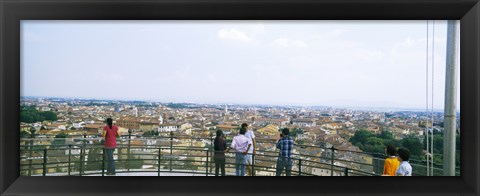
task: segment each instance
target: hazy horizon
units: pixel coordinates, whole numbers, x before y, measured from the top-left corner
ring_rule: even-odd
[[[166,102],[184,102],[214,104],[228,103],[245,104],[360,107],[383,108],[411,108],[426,109],[426,21],[227,21],[134,21],[21,21],[21,96],[29,96],[151,101]],[[444,106],[446,21],[435,21],[434,109],[441,110]],[[457,111],[460,107],[458,73]],[[429,83],[432,75],[430,66],[428,76]],[[428,107],[431,108],[430,90]]]

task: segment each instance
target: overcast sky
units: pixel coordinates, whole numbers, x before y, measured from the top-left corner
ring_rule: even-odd
[[[21,96],[33,96],[151,100],[159,101],[213,103],[267,104],[412,108],[426,108],[426,74],[430,83],[432,78],[431,68],[426,72],[427,21],[411,21],[193,21],[21,21]],[[444,102],[446,37],[446,21],[436,21],[434,45],[434,109],[443,109]],[[432,43],[432,25],[430,25],[430,43]]]

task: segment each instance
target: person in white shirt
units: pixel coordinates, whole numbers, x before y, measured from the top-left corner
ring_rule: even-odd
[[[399,159],[400,164],[396,172],[396,176],[412,176],[412,168],[408,161],[410,156],[410,153],[408,149],[406,149],[402,148],[397,151],[398,156],[397,157],[398,161]]]
[[[236,176],[243,176],[245,175],[246,163],[246,156],[252,144],[251,143],[247,137],[245,137],[246,129],[241,128],[239,134],[233,138],[232,143],[227,153],[230,149],[234,149],[236,153],[235,155],[236,165],[235,163],[236,171]]]
[[[252,148],[250,148],[247,155],[246,154],[247,168],[246,166],[248,176],[252,176],[253,174],[253,166],[252,168],[253,162],[253,154],[257,153],[256,152],[255,150],[256,148],[256,144],[254,132],[252,130],[248,130],[248,124],[246,123],[244,123],[240,126],[243,128],[247,130],[247,131],[245,134],[245,135],[249,140],[252,144]]]

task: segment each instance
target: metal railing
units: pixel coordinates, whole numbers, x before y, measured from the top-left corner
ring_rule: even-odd
[[[133,138],[130,134],[117,140],[118,146],[114,155],[117,173],[144,173],[150,175],[154,174],[158,176],[171,174],[214,175],[215,165],[213,158],[213,137],[174,136],[173,134],[148,137]],[[64,176],[106,175],[106,165],[105,150],[100,138],[87,138],[85,134],[83,137],[62,139],[47,138],[21,139],[20,170],[20,175],[33,176],[37,175],[44,176],[51,175]],[[324,148],[316,146],[300,145],[295,145],[292,160],[292,175],[303,176],[376,176],[382,174],[384,157],[370,153],[342,150],[337,149],[333,146],[329,148]],[[252,175],[263,176],[274,176],[276,172],[276,165],[278,153],[275,149],[275,141],[257,139],[257,150],[253,156]],[[226,164],[225,168],[228,175],[235,175],[235,162],[234,153],[226,153]],[[410,161],[413,168],[413,175],[417,176],[426,175],[426,166]],[[440,176],[442,171],[441,167],[433,169]],[[227,136],[227,143],[232,142]]]

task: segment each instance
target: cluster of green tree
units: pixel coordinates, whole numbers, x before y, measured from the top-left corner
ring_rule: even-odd
[[[30,138],[30,137],[32,138],[38,135],[37,133],[36,135],[37,130],[33,127],[31,127],[29,131],[26,131],[24,130],[20,132],[20,138]],[[45,130],[45,126],[44,128],[42,125],[41,130]]]
[[[54,141],[50,144],[55,148],[56,147],[65,145],[65,138],[69,137],[68,136],[68,134],[62,133],[55,135]]]
[[[89,103],[85,103],[84,106],[115,106],[116,104],[117,103],[108,102],[110,103],[95,102],[87,102]]]
[[[33,106],[23,106],[21,107],[20,116],[20,120],[21,122],[30,123],[40,122],[45,120],[54,121],[58,119],[56,113],[51,111],[45,111],[43,112],[36,110],[37,109]]]
[[[170,108],[189,108],[189,105],[180,103],[168,103],[164,106],[166,106]]]
[[[35,136],[33,132],[33,135],[31,132],[25,131],[21,131],[20,134],[20,138],[25,138],[34,137]]]
[[[363,129],[361,129],[355,133],[355,134],[349,141],[353,144],[359,147],[362,151],[380,155],[381,154],[385,154],[385,150],[386,146],[391,144],[398,148],[404,148],[408,149],[411,153],[411,159],[416,160],[426,160],[426,156],[422,154],[423,150],[426,150],[426,136],[424,136],[422,142],[416,135],[409,135],[400,140],[395,139],[392,133],[388,131],[383,131],[379,134],[375,134]],[[443,134],[435,129],[434,132],[433,146],[434,158],[434,163],[438,164],[442,164],[443,160],[442,158],[443,150]],[[458,134],[456,138],[456,164],[460,166],[460,135]]]
[[[423,145],[418,137],[413,135],[409,135],[400,140],[395,139],[393,134],[388,131],[383,131],[379,134],[375,134],[369,131],[361,129],[355,133],[355,134],[349,141],[353,144],[359,147],[362,151],[369,152],[376,154],[385,154],[385,147],[391,144],[399,148],[407,148],[411,153],[412,159],[416,159],[418,160],[422,158],[422,153]]]
[[[300,128],[294,128],[290,131],[289,136],[290,136],[294,138],[297,137],[298,134],[303,134],[303,130]]]
[[[442,158],[443,156],[443,133],[435,129],[434,128],[433,135],[433,152],[434,156],[433,157],[434,163],[438,164],[442,164],[443,160]],[[459,166],[460,164],[460,134],[457,134],[456,137],[456,165]],[[427,148],[427,140],[426,135],[423,139],[423,149],[426,150]],[[431,135],[429,135],[429,146],[431,146],[431,139]]]

